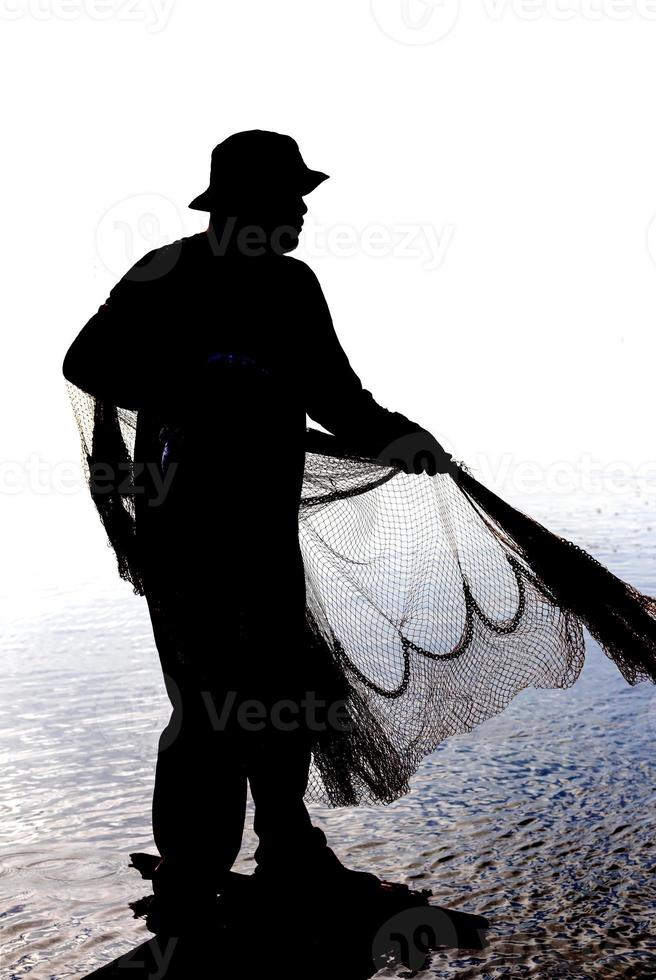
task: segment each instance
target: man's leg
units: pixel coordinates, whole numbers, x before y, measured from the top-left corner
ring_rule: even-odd
[[[310,740],[306,732],[290,732],[268,731],[260,733],[260,739],[253,739],[247,758],[247,771],[255,807],[254,829],[259,841],[255,856],[259,871],[279,871],[317,859],[326,849],[326,839],[322,830],[312,824],[310,815],[304,803],[304,795],[307,788],[311,754]]]
[[[194,717],[187,703],[182,719],[174,708],[169,724],[160,737],[152,810],[153,834],[158,851],[165,859],[169,874],[181,880],[206,884],[217,890],[239,854],[245,818],[247,781],[246,772],[235,741],[228,732],[212,731],[202,718]],[[197,711],[206,711],[204,703]]]
[[[217,722],[217,712],[222,711],[218,678],[209,678],[200,671],[204,651],[218,655],[200,626],[205,610],[183,593],[160,589],[148,596],[149,611],[168,695],[173,707],[171,717],[159,740],[152,808],[153,835],[160,855],[165,859],[160,880],[196,882],[216,890],[238,855],[242,839],[246,804],[247,778],[233,726],[221,727]],[[184,634],[185,662],[179,660],[181,630]]]

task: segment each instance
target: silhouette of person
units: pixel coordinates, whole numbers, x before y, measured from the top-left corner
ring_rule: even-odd
[[[295,141],[288,136],[257,130],[231,135],[213,150],[209,188],[189,205],[211,213],[207,230],[149,252],[124,275],[66,352],[64,377],[89,393],[138,412],[134,460],[146,464],[135,478],[135,517],[149,611],[172,710],[171,719],[160,738],[153,801],[153,834],[162,859],[154,883],[155,895],[180,897],[189,883],[216,893],[241,848],[248,780],[255,806],[257,876],[322,873],[328,881],[346,872],[304,806],[313,736],[300,711],[283,713],[281,705],[298,707],[306,693],[327,684],[328,666],[315,661],[306,630],[304,566],[298,540],[298,513],[303,477],[307,414],[362,455],[398,465],[408,472],[443,472],[451,459],[430,433],[402,414],[384,409],[362,385],[339,342],[317,277],[305,263],[288,255],[297,246],[307,208],[303,198],[327,177],[306,167]],[[151,467],[162,478],[171,477],[164,495]]]

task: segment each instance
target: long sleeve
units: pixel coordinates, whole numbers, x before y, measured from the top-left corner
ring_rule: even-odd
[[[317,278],[309,267],[304,266],[308,321],[308,351],[305,363],[306,375],[304,380],[306,412],[314,420],[362,454],[374,458],[391,443],[402,436],[423,431],[420,425],[400,413],[388,410],[377,402],[370,391],[364,388],[360,379],[350,364],[336,334],[329,309]]]
[[[63,376],[81,389],[125,408],[137,410],[160,396],[163,386],[162,368],[166,347],[166,326],[163,276],[154,275],[153,263],[165,261],[167,256],[161,257],[154,250],[141,258],[111,290],[107,299],[81,330],[67,351],[62,366]]]

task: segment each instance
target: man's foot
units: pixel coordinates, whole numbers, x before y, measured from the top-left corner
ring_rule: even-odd
[[[147,930],[158,935],[182,936],[204,930],[208,928],[215,929],[221,917],[221,899],[215,896],[210,901],[206,898],[200,899],[194,894],[185,893],[176,897],[158,894],[145,896],[129,904],[135,918],[144,918]]]
[[[152,882],[153,893],[169,900],[175,900],[186,894],[193,894],[196,901],[211,901],[215,899],[223,884],[217,875],[209,876],[202,862],[195,865],[175,863],[167,858],[161,858],[149,876]]]
[[[130,856],[132,864],[144,879],[151,881],[153,894],[130,904],[135,917],[145,918],[147,927],[151,932],[178,935],[200,928],[205,922],[216,920],[218,909],[217,887],[216,883],[199,873],[199,869],[192,870],[155,855],[134,852]]]
[[[309,887],[317,889],[317,893],[329,898],[346,894],[363,897],[367,894],[376,894],[383,883],[375,874],[348,868],[337,857],[331,848],[325,846],[310,854],[306,855],[301,862],[290,861],[273,864],[262,863],[257,865],[252,876],[257,887],[263,894],[297,891],[301,885],[304,891]]]

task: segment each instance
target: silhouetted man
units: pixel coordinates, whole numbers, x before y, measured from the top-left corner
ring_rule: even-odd
[[[293,139],[272,132],[251,131],[231,136],[213,150],[209,188],[189,205],[211,213],[208,230],[150,252],[127,272],[70,347],[62,367],[66,377],[84,390],[138,412],[135,458],[173,476],[163,497],[148,466],[138,477],[140,493],[135,495],[137,533],[152,624],[173,711],[160,740],[153,803],[153,835],[162,858],[154,886],[157,895],[183,895],[191,881],[215,893],[238,854],[242,836],[248,779],[255,805],[257,875],[262,880],[283,873],[323,874],[328,878],[348,874],[312,823],[304,803],[313,735],[302,723],[294,729],[272,720],[271,709],[283,701],[295,703],[321,685],[326,666],[315,663],[305,630],[305,579],[298,537],[298,511],[303,478],[306,413],[361,455],[396,462],[408,472],[442,472],[450,459],[431,435],[405,416],[382,408],[362,386],[338,340],[318,279],[307,265],[286,255],[296,247],[307,208],[302,198],[327,177],[307,168]],[[267,710],[251,712],[252,725],[235,708],[248,701]]]

